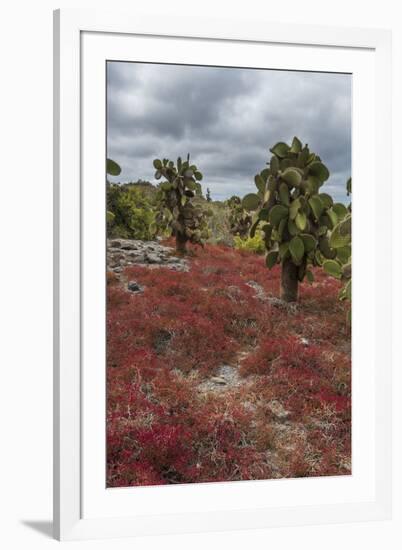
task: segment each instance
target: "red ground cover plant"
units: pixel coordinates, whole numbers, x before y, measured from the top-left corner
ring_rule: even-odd
[[[339,282],[316,269],[314,284],[301,284],[300,303],[295,307],[289,307],[276,300],[279,288],[279,269],[267,270],[262,257],[224,247],[208,246],[192,250],[189,272],[176,272],[166,268],[128,267],[120,280],[108,273],[107,346],[107,483],[109,487],[350,474],[351,470],[351,386],[350,337],[344,305],[338,301]],[[135,280],[145,289],[141,294],[129,293],[125,287],[126,280]]]

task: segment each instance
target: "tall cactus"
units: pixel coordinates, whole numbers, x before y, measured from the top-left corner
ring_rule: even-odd
[[[193,204],[193,198],[197,195],[201,196],[201,187],[202,173],[198,170],[196,165],[191,165],[189,155],[184,163],[179,156],[176,166],[170,159],[155,159],[152,164],[156,170],[155,177],[159,181],[163,176],[164,180],[159,186],[158,193],[158,213],[156,217],[156,224],[158,228],[165,230],[169,229],[176,240],[176,248],[179,253],[185,253],[187,242],[203,245],[203,240],[208,237],[208,232],[205,214],[201,207]]]
[[[329,239],[330,246],[336,251],[336,257],[330,260],[326,260],[323,264],[324,270],[330,275],[341,280],[344,284],[338,297],[342,300],[347,300],[351,302],[352,296],[351,288],[352,286],[352,222],[351,203],[348,208],[344,207],[344,209],[338,212],[338,222],[331,232]],[[346,185],[348,196],[352,191],[352,180],[349,178]],[[350,309],[349,311],[349,321],[350,319]]]
[[[279,262],[282,266],[281,287],[281,298],[288,302],[298,301],[298,283],[307,278],[310,283],[314,280],[313,273],[307,268],[311,265],[320,267],[325,260],[335,258],[336,250],[332,247],[328,238],[328,231],[333,229],[337,223],[339,215],[345,207],[339,203],[335,204],[329,194],[321,192],[321,187],[329,177],[329,172],[318,155],[310,151],[307,144],[303,146],[296,136],[290,146],[280,141],[270,149],[272,156],[266,167],[254,177],[258,192],[249,194],[244,197],[242,203],[245,209],[257,212],[257,218],[250,231],[251,238],[259,225],[265,234],[265,244],[267,252],[266,265],[270,269]]]
[[[121,167],[116,162],[111,159],[107,158],[106,161],[106,171],[107,175],[117,176],[120,175],[121,171]],[[115,216],[115,214],[111,211],[107,211],[106,214],[106,223],[107,231],[111,231],[110,230],[114,222]]]
[[[230,210],[229,217],[230,233],[233,235],[237,235],[242,238],[246,237],[249,231],[250,227],[252,223],[252,218],[249,213],[249,212],[245,210],[242,204],[241,198],[235,195],[226,201],[226,203]]]
[[[107,174],[114,176],[118,176],[121,172],[121,168],[116,162],[111,159],[107,158],[106,161],[106,170]]]

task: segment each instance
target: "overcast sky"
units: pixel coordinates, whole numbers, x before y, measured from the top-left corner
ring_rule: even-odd
[[[268,70],[206,67],[118,62],[109,62],[107,76],[108,156],[120,164],[123,173],[110,180],[123,182],[141,179],[156,183],[152,163],[153,158],[169,158],[175,160],[179,156],[185,157],[189,151],[192,160],[204,174],[203,189],[210,188],[213,199],[220,200],[235,194],[242,196],[255,190],[254,175],[262,170],[271,155],[267,149],[280,140],[290,143],[295,134],[320,156],[332,174],[323,188],[339,201],[346,201],[345,184],[351,173],[351,75]]]

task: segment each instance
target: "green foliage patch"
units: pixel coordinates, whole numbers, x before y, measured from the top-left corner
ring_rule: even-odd
[[[107,232],[109,238],[123,238],[132,239],[151,240],[155,235],[153,228],[155,217],[153,206],[149,199],[141,191],[133,186],[113,184],[107,183]]]

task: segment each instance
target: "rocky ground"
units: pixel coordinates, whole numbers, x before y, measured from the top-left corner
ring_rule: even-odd
[[[177,271],[189,271],[189,266],[187,261],[174,255],[175,252],[173,248],[161,244],[157,241],[147,241],[123,239],[112,239],[107,241],[107,270],[119,274],[123,272],[124,268],[134,265],[147,266],[153,268],[157,268],[162,266]]]

